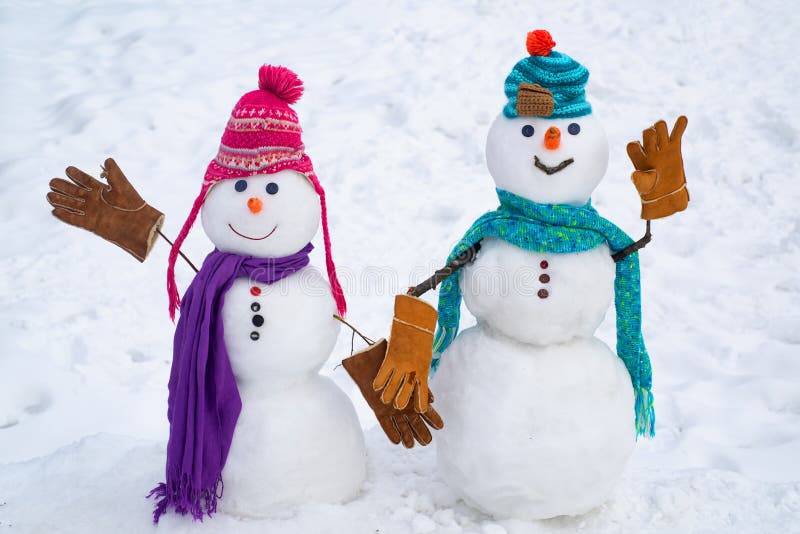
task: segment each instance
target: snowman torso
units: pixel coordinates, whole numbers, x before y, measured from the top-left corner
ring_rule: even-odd
[[[242,401],[242,411],[237,422],[229,455],[223,473],[225,496],[219,503],[224,512],[241,516],[258,517],[284,512],[293,505],[309,502],[337,502],[354,496],[365,476],[364,445],[360,426],[349,399],[331,380],[318,374],[336,342],[340,324],[332,318],[335,308],[327,281],[315,267],[307,267],[272,285],[255,283],[245,278],[237,279],[226,295],[222,312],[225,342]]]
[[[339,331],[339,324],[332,317],[336,310],[327,282],[317,268],[309,266],[271,285],[252,282],[246,278],[237,278],[225,296],[222,312],[225,342],[239,390],[245,390],[255,396],[271,394],[264,384],[290,382],[319,371],[333,348]]]
[[[460,286],[466,306],[479,322],[485,322],[488,327],[516,340],[537,345],[546,345],[565,342],[575,338],[590,338],[602,321],[613,299],[615,267],[607,244],[585,252],[570,254],[553,254],[530,252],[496,238],[485,238],[476,261],[464,268],[460,276]]]

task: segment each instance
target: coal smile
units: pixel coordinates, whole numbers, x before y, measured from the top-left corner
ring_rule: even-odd
[[[534,155],[534,165],[539,169],[549,175],[556,173],[562,170],[574,162],[573,157],[563,161],[557,165],[551,167],[546,165],[539,160],[538,156]]]
[[[277,225],[266,235],[262,237],[251,237],[243,234],[239,232],[229,223],[228,225],[231,230],[235,233],[241,237],[251,240],[263,240],[271,236],[277,229]]]

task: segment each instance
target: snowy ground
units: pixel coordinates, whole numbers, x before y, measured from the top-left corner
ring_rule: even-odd
[[[335,256],[344,275],[352,321],[375,338],[388,333],[392,294],[428,275],[478,214],[497,205],[482,157],[486,129],[503,102],[502,81],[513,64],[524,55],[524,33],[536,27],[549,28],[561,49],[590,67],[589,98],[608,131],[612,149],[609,172],[593,198],[598,210],[634,235],[642,232],[624,144],[656,119],[689,115],[684,151],[692,203],[689,211],[654,226],[655,242],[643,253],[644,333],[653,359],[658,420],[656,441],[640,441],[626,475],[606,505],[584,516],[529,523],[493,520],[459,503],[435,473],[433,448],[408,451],[390,447],[338,363],[351,347],[344,331],[325,369],[354,399],[366,431],[370,457],[369,478],[360,497],[343,506],[308,505],[266,522],[219,516],[201,526],[169,515],[158,528],[178,532],[431,532],[800,532],[800,218],[797,214],[800,136],[796,83],[800,76],[794,48],[800,17],[792,2],[619,2],[444,2],[234,3],[130,2],[9,2],[0,3],[0,203],[4,241],[0,265],[0,532],[147,532],[151,505],[141,497],[161,477],[167,429],[165,411],[172,331],[164,288],[167,248],[160,243],[143,266],[115,247],[51,219],[44,198],[48,181],[70,163],[92,172],[106,156],[113,155],[146,198],[167,214],[166,233],[177,234],[236,98],[254,87],[259,63],[283,63],[299,72],[308,90],[298,106],[309,151],[328,191]],[[199,261],[211,246],[199,229],[188,240],[185,251]],[[606,341],[613,341],[613,313],[599,331]],[[185,288],[191,274],[180,266],[179,283]]]

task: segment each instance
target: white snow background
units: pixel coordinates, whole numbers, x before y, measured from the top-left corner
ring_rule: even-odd
[[[328,194],[335,257],[348,292],[350,319],[373,338],[388,335],[393,294],[433,272],[472,220],[497,204],[482,151],[489,123],[503,106],[503,78],[524,54],[525,33],[535,28],[549,28],[558,46],[591,69],[588,97],[609,133],[611,150],[609,171],[593,197],[597,210],[635,236],[644,230],[624,145],[657,119],[689,116],[683,149],[691,199],[690,210],[654,224],[654,241],[642,254],[645,339],[653,360],[657,418],[657,439],[640,440],[625,475],[605,505],[581,517],[526,522],[491,519],[460,502],[436,474],[434,447],[405,450],[388,443],[338,361],[350,352],[350,335],[344,330],[323,372],[333,377],[355,402],[368,439],[369,473],[361,495],[347,505],[305,505],[271,520],[251,521],[220,515],[201,524],[169,513],[157,528],[162,532],[546,533],[589,532],[800,532],[800,267],[798,62],[796,48],[800,17],[794,1],[744,1],[392,2],[46,2],[7,0],[0,3],[0,218],[3,236],[0,272],[0,532],[151,532],[151,504],[143,495],[162,478],[167,434],[166,398],[173,326],[168,319],[165,286],[167,247],[160,241],[144,265],[101,239],[52,219],[45,198],[48,180],[71,164],[97,175],[103,158],[113,155],[143,196],[167,215],[165,233],[177,235],[238,96],[256,87],[258,66],[265,62],[288,65],[305,81],[306,93],[297,106],[307,147]],[[211,248],[198,224],[183,250],[198,263]],[[614,346],[613,310],[598,334]],[[193,273],[179,263],[179,284],[185,289]],[[320,235],[313,261],[323,266]]]

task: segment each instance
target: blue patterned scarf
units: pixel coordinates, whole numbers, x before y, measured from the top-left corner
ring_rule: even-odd
[[[590,203],[580,207],[558,204],[538,204],[503,190],[497,189],[500,205],[497,210],[485,214],[475,221],[447,258],[448,263],[483,238],[489,236],[496,237],[525,250],[542,253],[571,253],[587,251],[607,242],[612,252],[620,251],[634,241],[614,224],[600,216]],[[652,373],[650,361],[641,333],[641,310],[640,277],[638,253],[634,253],[616,263],[615,292],[617,343],[617,353],[630,374],[635,395],[635,423],[637,435],[655,436],[655,417],[652,392]],[[461,296],[457,272],[443,281],[440,287],[438,307],[438,327],[434,341],[433,369],[437,369],[441,355],[455,337],[459,328]]]

